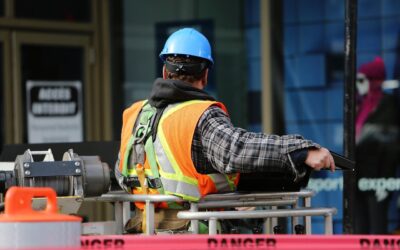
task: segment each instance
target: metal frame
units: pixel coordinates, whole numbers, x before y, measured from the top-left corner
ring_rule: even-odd
[[[4,44],[4,89],[5,96],[3,101],[7,107],[4,114],[5,143],[10,144],[23,142],[22,129],[22,101],[20,91],[20,78],[19,65],[20,55],[18,51],[20,43],[18,41],[20,34],[33,34],[33,36],[25,36],[24,44],[29,42],[30,37],[41,36],[41,40],[45,41],[44,36],[61,36],[55,40],[66,45],[68,39],[82,36],[87,38],[87,45],[85,45],[85,69],[87,67],[87,78],[85,75],[85,83],[90,80],[93,87],[87,88],[88,92],[93,93],[91,97],[85,98],[85,114],[91,114],[84,122],[86,140],[108,140],[112,139],[112,121],[111,116],[112,104],[110,52],[109,11],[109,0],[90,0],[92,19],[88,22],[75,22],[47,20],[40,20],[15,17],[15,0],[4,0],[5,11],[4,16],[0,17],[0,39]]]
[[[206,196],[197,203],[190,203],[190,211],[182,211],[178,213],[178,218],[187,219],[191,219],[191,231],[195,234],[199,233],[198,226],[198,222],[199,218],[210,220],[210,234],[216,233],[214,225],[218,219],[265,218],[264,227],[272,232],[272,228],[277,222],[268,223],[270,218],[287,217],[292,217],[292,227],[298,223],[298,217],[304,217],[305,229],[306,234],[311,234],[311,216],[325,216],[325,230],[326,234],[332,234],[332,215],[336,213],[336,208],[311,208],[311,197],[316,193],[311,190],[304,190],[297,192],[248,193],[242,193],[214,194]],[[123,234],[124,226],[130,218],[130,202],[144,202],[146,211],[146,235],[152,235],[155,233],[154,220],[155,208],[154,203],[165,202],[186,202],[179,197],[170,195],[134,195],[122,191],[104,194],[100,197],[90,198],[85,198],[86,201],[91,201],[110,202],[114,203],[114,211],[117,229],[117,234]],[[237,207],[247,207],[249,206],[270,206],[272,210],[244,211],[199,212],[199,209]],[[291,209],[278,209],[278,206],[289,206]],[[303,207],[299,207],[299,199],[302,199]]]

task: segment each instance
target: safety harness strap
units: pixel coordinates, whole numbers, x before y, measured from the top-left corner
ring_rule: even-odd
[[[129,164],[128,175],[126,179],[126,184],[136,188],[140,187],[142,189],[142,193],[147,194],[149,189],[156,189],[159,194],[164,194],[164,190],[161,181],[157,163],[152,134],[156,129],[158,118],[163,110],[159,110],[153,107],[146,101],[138,117],[132,133],[133,136],[132,145],[128,145],[131,149],[130,156],[131,156]],[[151,169],[146,169],[144,168],[146,158]]]
[[[150,182],[153,182],[153,188],[156,188],[159,194],[164,194],[164,191],[160,177],[158,166],[156,159],[156,154],[155,154],[153,141],[151,135],[147,140],[145,146],[146,155],[148,159],[148,163],[149,163],[152,174],[152,178],[150,179],[151,178],[147,179],[152,181]]]

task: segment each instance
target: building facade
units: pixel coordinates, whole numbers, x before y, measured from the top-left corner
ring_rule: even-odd
[[[143,1],[125,0],[114,1],[106,0],[1,0],[0,5],[0,77],[2,85],[0,114],[1,118],[1,144],[78,141],[119,140],[123,109],[135,101],[146,98],[156,77],[161,77],[161,63],[158,56],[166,37],[180,27],[189,26],[199,29],[207,36],[212,44],[215,66],[212,70],[207,91],[226,104],[234,124],[251,130],[278,134],[291,133],[301,134],[338,153],[343,153],[344,23],[344,0],[287,0],[281,1],[239,0],[170,0],[166,1],[152,0]],[[400,31],[400,3],[396,0],[358,0],[357,66],[380,56],[385,60],[387,79],[400,79],[399,37]],[[340,211],[334,219],[335,233],[342,233],[342,199],[343,183],[342,172],[333,173],[319,172],[311,178],[309,185],[318,191],[314,205],[337,207]],[[397,216],[395,200],[391,201],[388,232],[393,231],[397,226]],[[323,222],[316,219],[314,232],[323,231]],[[398,196],[394,191],[393,200]]]

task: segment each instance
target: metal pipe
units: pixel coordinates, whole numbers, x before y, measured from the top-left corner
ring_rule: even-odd
[[[215,194],[210,194],[206,196],[199,201],[200,203],[204,201],[215,201],[230,200],[257,199],[276,198],[280,198],[307,197],[311,197],[315,195],[315,191],[306,189],[296,192],[279,192],[257,193],[237,193]]]
[[[199,232],[199,221],[197,220],[191,220],[191,229],[194,234],[198,234]],[[199,206],[198,208],[198,203],[191,203],[190,206],[190,211],[193,212],[198,212]]]
[[[297,199],[287,199],[283,200],[281,199],[273,200],[269,200],[247,201],[229,201],[231,200],[223,201],[205,201],[198,203],[198,207],[202,209],[209,208],[222,208],[237,207],[258,206],[287,206],[295,204],[297,201]]]
[[[114,215],[116,226],[116,234],[119,235],[123,234],[124,230],[123,219],[123,202],[115,202],[114,205]]]
[[[294,230],[295,225],[299,224],[299,220],[298,217],[293,217],[295,216],[291,217],[291,232],[294,234],[295,231]],[[296,209],[298,208],[298,204],[294,204],[292,208],[292,209]]]
[[[148,200],[146,200],[145,208],[146,210],[146,214],[145,218],[146,224],[146,230],[145,234],[147,235],[151,235],[155,234],[155,222],[154,224],[155,218],[155,210],[154,203],[153,203]]]
[[[124,227],[127,223],[131,217],[130,202],[122,202],[122,226]]]
[[[278,225],[278,221],[277,217],[272,217],[271,220],[271,232],[273,232],[273,230],[274,226]],[[276,206],[271,206],[272,211],[273,210],[277,210],[279,208]]]
[[[344,149],[344,155],[349,159],[354,160],[355,152],[355,88],[356,64],[356,43],[357,21],[357,0],[345,0],[345,52],[344,85],[344,135],[343,139]],[[356,182],[355,177],[355,171],[345,171],[343,175],[344,177],[343,200],[343,230],[345,234],[350,234],[354,233],[354,206]]]
[[[304,219],[305,229],[305,233],[308,234],[312,234],[311,219],[311,217],[310,216],[306,216]],[[309,197],[304,197],[304,207],[308,208],[311,207],[311,198]]]
[[[154,203],[161,202],[181,202],[185,201],[176,196],[170,195],[137,195],[129,194],[125,192],[115,192],[113,193],[109,193],[101,195],[103,196],[84,199],[91,201],[89,200],[108,202],[121,201],[138,202],[142,202],[149,201]]]
[[[270,218],[265,218],[265,219],[263,223],[263,230],[265,234],[273,234],[273,230],[271,230],[272,226],[271,228],[271,222]]]
[[[209,235],[216,235],[217,233],[217,219],[215,218],[210,218],[209,221]]]
[[[324,216],[325,224],[325,234],[328,235],[332,235],[333,233],[333,229],[332,214],[327,214]]]

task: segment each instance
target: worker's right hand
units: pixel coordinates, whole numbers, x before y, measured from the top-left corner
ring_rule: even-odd
[[[320,148],[318,149],[308,149],[308,154],[306,159],[304,163],[315,170],[319,170],[325,168],[329,168],[333,173],[335,169],[335,164],[332,156],[329,151],[325,148]]]

